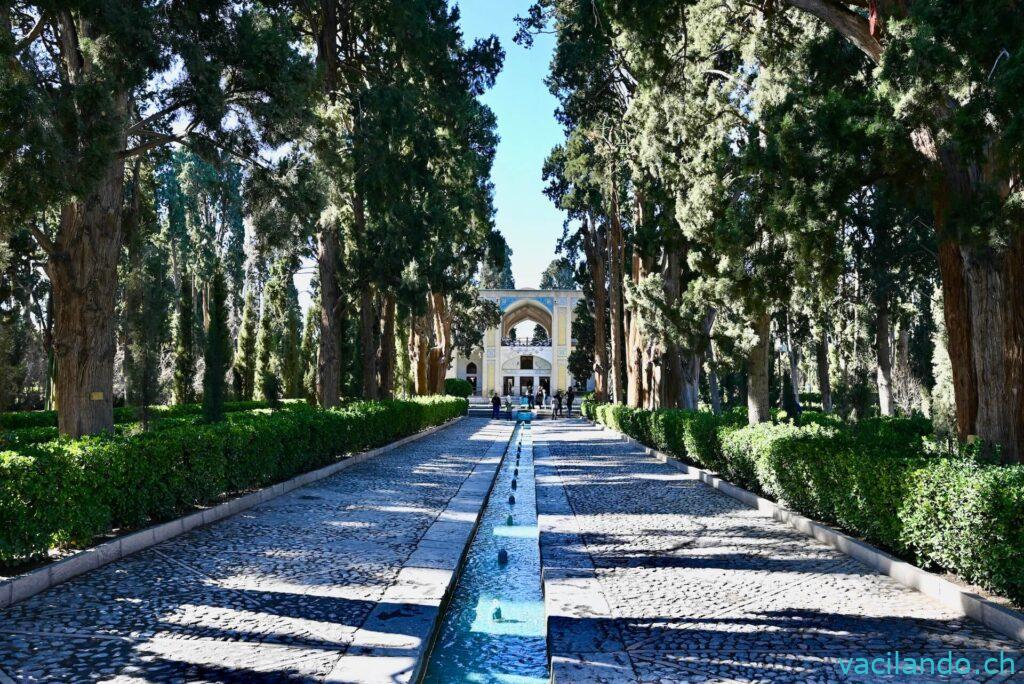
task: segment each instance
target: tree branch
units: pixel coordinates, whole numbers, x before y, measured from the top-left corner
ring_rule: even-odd
[[[56,256],[56,247],[51,239],[33,223],[30,223],[28,227],[35,240],[47,255],[48,257],[53,258]]]
[[[870,34],[868,20],[839,3],[832,0],[784,0],[789,5],[818,18],[837,31],[870,58],[876,64],[881,60],[882,46],[876,38]]]
[[[49,12],[42,12],[38,20],[31,30],[21,39],[15,44],[13,52],[16,54],[20,52],[36,40],[42,32],[46,24],[49,20]]]

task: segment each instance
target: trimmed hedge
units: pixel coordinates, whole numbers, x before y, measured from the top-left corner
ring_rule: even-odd
[[[30,428],[58,427],[57,411],[21,411],[0,413],[0,430],[18,430]],[[149,412],[152,418],[169,418],[201,415],[202,409],[201,404],[184,404],[182,405],[154,406],[149,407]],[[267,403],[260,401],[234,401],[225,403],[224,411],[228,412],[248,411],[267,407]],[[114,423],[119,424],[138,421],[138,411],[136,407],[125,406],[114,408]]]
[[[473,394],[473,386],[469,381],[458,378],[446,378],[444,385],[444,391],[445,395],[467,398]]]
[[[141,434],[92,437],[74,441],[63,440],[33,445],[18,451],[0,451],[0,564],[9,566],[45,556],[51,548],[88,545],[96,536],[118,528],[130,528],[170,519],[234,493],[263,487],[331,463],[349,454],[381,445],[467,413],[467,400],[450,397],[430,397],[404,401],[354,402],[340,408],[324,411],[298,402],[278,411],[262,411],[238,415],[223,423],[180,425]]]
[[[589,403],[582,407],[586,416],[686,462],[717,472],[724,478],[808,516],[836,526],[928,568],[947,570],[1024,606],[1024,466],[987,465],[969,453],[944,454],[932,449],[922,437],[930,433],[930,424],[924,418],[875,418],[848,424],[827,415],[807,412],[800,417],[803,424],[769,423],[747,427],[741,411],[719,417],[707,412],[672,410],[647,411],[615,405]]]

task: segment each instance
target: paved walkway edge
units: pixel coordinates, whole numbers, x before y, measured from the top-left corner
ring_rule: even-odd
[[[378,448],[359,453],[319,469],[307,472],[285,481],[247,494],[206,509],[125,535],[74,554],[67,558],[0,582],[0,610],[73,578],[195,529],[227,518],[283,495],[293,490],[329,476],[375,456],[382,454],[451,426],[464,418],[460,416],[452,420],[429,428]]]
[[[957,584],[893,556],[867,543],[787,509],[773,502],[723,480],[709,471],[685,463],[672,456],[651,448],[620,432],[599,423],[588,421],[630,443],[662,462],[666,463],[758,511],[763,515],[787,524],[807,536],[812,537],[859,561],[903,585],[926,595],[1009,638],[1024,642],[1024,613],[1001,606],[994,602],[964,589]]]
[[[519,428],[517,424],[504,441],[499,439],[492,445],[420,540],[416,548],[403,565],[395,582],[385,592],[382,599],[355,633],[345,653],[337,662],[325,681],[334,684],[393,684],[397,682],[419,682],[425,673],[428,657],[441,627],[443,614],[457,583],[466,553],[479,525],[486,502],[493,488],[497,474]]]

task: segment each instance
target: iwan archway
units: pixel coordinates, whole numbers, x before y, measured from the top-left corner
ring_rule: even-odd
[[[493,393],[517,395],[536,391],[542,387],[549,393],[566,390],[571,386],[585,386],[589,378],[574,379],[568,372],[568,358],[573,346],[571,335],[573,313],[576,305],[583,297],[582,292],[574,290],[481,290],[481,297],[495,302],[502,309],[501,325],[485,330],[483,345],[468,357],[456,356],[447,376],[469,379],[478,395],[489,396]],[[543,329],[543,335],[534,335],[535,324]]]

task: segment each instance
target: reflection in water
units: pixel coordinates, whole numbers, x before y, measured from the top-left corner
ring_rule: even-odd
[[[444,615],[441,630],[430,657],[425,682],[495,682],[505,684],[538,684],[548,681],[544,608],[541,588],[532,439],[529,423],[520,423],[503,462],[477,532],[472,542],[452,599]],[[518,485],[515,503],[509,502],[519,444]],[[508,557],[504,564],[499,561],[499,553],[504,549]]]

